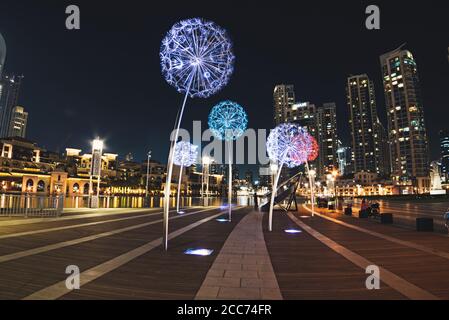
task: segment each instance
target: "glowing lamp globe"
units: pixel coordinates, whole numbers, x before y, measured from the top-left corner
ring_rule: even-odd
[[[174,87],[181,93],[187,93],[192,97],[206,98],[216,93],[229,82],[230,77],[233,71],[233,67],[235,59],[232,48],[232,43],[226,31],[212,21],[208,21],[201,18],[194,18],[180,21],[174,24],[163,40],[161,45],[160,54],[162,73],[167,82]]]
[[[310,162],[316,160],[319,154],[319,148],[318,144],[316,140],[313,136],[310,135],[310,138],[311,146],[307,160]]]
[[[214,136],[219,139],[229,141],[236,140],[244,133],[247,128],[248,122],[248,118],[246,113],[242,107],[237,103],[227,100],[220,103],[213,107],[209,115],[208,124],[211,131]]]
[[[198,157],[198,153],[197,149],[198,147],[188,142],[182,141],[176,143],[175,148],[174,159],[174,163],[179,166],[188,167],[196,163],[197,157]]]
[[[305,129],[296,124],[286,123],[278,125],[275,129],[273,129],[270,133],[267,140],[267,150],[269,158],[274,162],[278,162],[282,165],[285,165],[290,168],[298,166],[306,162],[311,146],[309,135]]]

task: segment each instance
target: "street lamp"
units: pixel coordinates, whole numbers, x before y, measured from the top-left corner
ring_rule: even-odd
[[[206,184],[206,202],[208,202],[209,186],[209,178],[210,164],[212,163],[213,159],[207,156],[203,156],[202,161],[203,174],[202,175],[202,194],[204,199],[204,184]]]
[[[150,150],[147,154],[147,163],[146,180],[145,198],[148,202],[149,190],[149,171],[151,155],[152,152]]]
[[[102,154],[104,143],[98,136],[97,139],[93,140],[92,147],[92,152],[91,165],[89,179],[89,194],[91,198],[90,205],[91,208],[98,208],[99,204],[100,181],[101,173],[101,162]],[[93,190],[93,178],[97,177],[97,188],[95,197],[92,196]]]

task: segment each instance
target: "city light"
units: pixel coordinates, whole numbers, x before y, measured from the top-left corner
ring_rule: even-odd
[[[104,144],[103,140],[101,140],[97,138],[98,139],[94,139],[92,143],[93,150],[97,150],[102,151],[103,149]]]
[[[212,254],[214,251],[215,250],[200,248],[196,249],[188,249],[183,252],[187,255],[205,256],[208,256]]]
[[[291,234],[295,234],[302,233],[302,231],[297,229],[287,229],[283,231],[286,233]]]

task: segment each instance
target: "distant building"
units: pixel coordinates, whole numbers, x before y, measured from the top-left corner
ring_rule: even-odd
[[[133,155],[132,153],[128,153],[125,157],[125,160],[128,161],[133,161],[134,159]]]
[[[253,176],[253,171],[249,170],[248,169],[245,173],[245,179],[247,183],[252,185],[254,181]]]
[[[7,49],[6,48],[6,44],[4,39],[1,33],[0,34],[0,80],[2,77],[2,75],[6,58]],[[1,93],[0,91],[0,95],[1,97]]]
[[[317,109],[317,117],[318,141],[320,149],[319,152],[319,169],[318,171],[320,175],[338,168],[338,157],[337,153],[338,149],[338,135],[337,126],[336,103],[324,103],[323,106]]]
[[[297,102],[291,106],[289,110],[286,112],[284,122],[296,123],[302,127],[306,128],[309,133],[314,137],[320,146],[320,137],[318,129],[317,109],[314,103],[308,102]],[[323,174],[322,166],[320,166],[321,160],[321,153],[319,153],[318,159],[310,164],[311,169],[316,170],[319,176]],[[285,179],[283,172],[281,175],[281,181]]]
[[[403,50],[402,46],[380,56],[380,60],[388,119],[388,133],[391,146],[392,168],[393,177],[399,184],[412,185],[414,193],[427,192],[430,188],[428,143],[421,92],[416,62],[410,51]]]
[[[271,187],[272,179],[272,175],[269,163],[268,165],[260,165],[259,168],[259,186],[262,187]]]
[[[387,142],[385,138],[385,131],[379,120],[377,112],[374,87],[373,83],[366,74],[348,76],[346,88],[347,94],[347,102],[349,114],[349,121],[351,132],[354,172],[371,172],[380,175],[389,175],[389,170],[388,161],[389,157],[384,153],[388,153]]]
[[[275,86],[273,95],[274,105],[274,121],[275,125],[286,122],[288,121],[289,115],[291,108],[295,102],[295,98],[294,85],[289,85],[281,84]]]
[[[353,174],[352,161],[351,156],[352,156],[351,152],[351,148],[349,147],[343,146],[340,141],[339,144],[339,148],[337,149],[338,165],[338,169],[341,175],[344,176]]]
[[[449,183],[449,130],[445,129],[447,130],[441,130],[439,136],[440,134],[440,140],[441,160],[441,169],[442,177],[445,183]]]
[[[25,112],[24,108],[20,106],[17,106],[12,109],[11,118],[9,126],[8,136],[11,137],[18,137],[25,138],[26,134],[26,130],[28,117],[28,113],[26,112]]]
[[[0,79],[0,89],[1,93],[0,98],[0,137],[7,137],[9,133],[9,129],[11,121],[12,112],[13,108],[18,105],[19,94],[22,80],[23,80],[23,76],[9,75],[11,76],[5,75]]]

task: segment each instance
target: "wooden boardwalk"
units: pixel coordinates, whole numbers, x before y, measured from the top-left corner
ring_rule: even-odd
[[[347,217],[325,211],[324,216],[332,215],[335,221],[316,216],[312,218],[309,212],[301,208],[300,212],[295,214],[295,218],[301,221],[303,225],[322,236],[331,239],[333,243],[330,248],[325,242],[318,240],[299,227],[303,232],[293,240],[281,235],[283,229],[288,226],[299,226],[284,214],[278,214],[275,220],[279,225],[276,233],[265,232],[270,253],[283,296],[287,298],[350,299],[397,299],[410,298],[449,299],[449,260],[443,257],[449,253],[449,238],[435,233],[419,233],[412,230],[383,225],[370,221]],[[381,268],[380,279],[390,283],[381,282],[381,290],[366,290],[365,281],[368,276],[354,255]],[[287,250],[281,248],[293,248],[290,254],[292,258],[286,260]],[[353,256],[348,256],[341,248],[347,249]],[[393,276],[394,280],[390,282],[389,276]],[[335,222],[345,221],[346,225]],[[355,226],[361,229],[354,229],[349,226]]]
[[[190,299],[215,298],[238,299],[242,298],[295,299],[449,299],[449,237],[435,233],[420,233],[410,230],[322,211],[322,216],[310,217],[310,212],[304,207],[289,216],[280,211],[275,211],[272,233],[267,231],[266,215],[247,208],[236,209],[232,222],[220,222],[215,219],[226,213],[218,208],[193,207],[184,215],[171,214],[169,251],[165,252],[161,247],[161,209],[100,212],[73,213],[61,219],[12,219],[0,221],[0,299]],[[380,267],[381,290],[367,290],[365,267],[368,263]],[[81,290],[70,290],[65,286],[66,268],[69,264],[78,266],[81,272]],[[229,283],[238,281],[238,286],[220,291],[223,283],[205,291],[204,285],[222,271],[221,278],[232,278]],[[255,279],[253,271],[262,255],[264,263],[261,272],[270,271],[270,281]],[[214,251],[210,256],[193,256],[183,254],[187,248],[206,248]],[[228,269],[217,270],[230,255],[242,257],[242,263],[226,262]],[[301,233],[287,234],[284,229],[298,229]],[[253,260],[243,258],[244,254],[255,255]],[[237,265],[241,270],[231,270]],[[256,264],[246,265],[254,260]],[[257,295],[248,294],[257,291]]]

